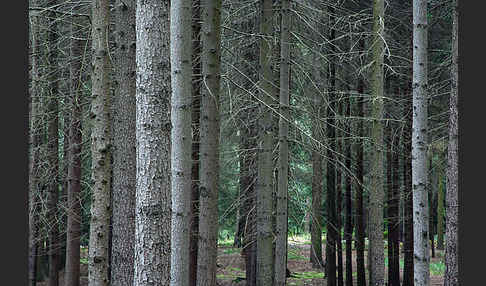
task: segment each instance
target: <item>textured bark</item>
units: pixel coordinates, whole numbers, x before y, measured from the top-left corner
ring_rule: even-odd
[[[352,196],[351,175],[348,173],[346,173],[345,178],[345,206],[346,212],[345,219],[344,238],[346,241],[346,282],[346,286],[353,286],[352,254],[352,235],[353,231],[352,212]],[[351,113],[351,99],[348,99],[346,106],[346,115],[347,119],[345,125],[345,131],[348,137],[351,135],[351,123],[350,119]],[[351,153],[351,143],[348,139],[348,141],[345,145],[345,165],[347,170],[351,170],[352,166],[351,165],[352,154]]]
[[[343,188],[342,171],[341,167],[336,168],[336,227],[337,231],[336,236],[337,267],[337,286],[344,286],[343,267],[343,257],[342,234],[342,206]],[[342,129],[342,122],[341,117],[343,113],[343,104],[340,97],[337,103],[338,104],[337,109],[338,110],[337,114],[338,118],[336,121],[336,125],[337,129],[336,134],[336,148],[337,156],[340,156],[341,158],[337,158],[336,161],[340,161],[343,153],[343,142],[342,138],[343,134]]]
[[[364,180],[364,173],[363,169],[364,153],[364,131],[364,80],[359,77],[358,82],[357,90],[360,97],[357,101],[357,113],[359,120],[357,124],[358,141],[356,145],[356,173],[357,177],[355,206],[356,210],[356,229],[355,240],[357,271],[357,286],[365,286],[366,282],[364,258],[365,240],[364,225],[363,202],[363,194],[364,190],[363,186]],[[364,50],[364,40],[360,40],[360,49]]]
[[[395,124],[390,122],[387,131],[388,152],[387,153],[387,221],[388,235],[387,239],[388,243],[388,286],[400,286],[399,267],[399,252],[398,229],[399,226],[398,221],[398,206],[399,202],[398,195],[398,178],[399,164],[398,155],[399,137],[393,134]]]
[[[42,107],[40,99],[40,85],[39,52],[40,39],[39,38],[39,19],[37,15],[30,18],[30,28],[32,39],[31,46],[32,58],[31,62],[32,80],[32,84],[30,92],[30,114],[29,139],[30,143],[29,170],[29,227],[28,272],[29,286],[36,286],[38,242],[37,243],[39,229],[38,224],[39,216],[38,177],[38,171],[40,151],[41,136],[39,131],[41,127],[40,115],[42,111]],[[38,1],[32,1],[34,5]]]
[[[313,147],[312,154],[312,200],[311,211],[309,215],[310,222],[311,242],[310,261],[313,268],[324,268],[324,263],[322,257],[322,189],[323,169],[322,165],[323,158],[321,154],[323,150],[320,145],[322,138],[321,124],[320,124],[322,108],[322,100],[318,90],[311,89],[309,93],[313,95],[312,102],[312,106],[310,110],[314,116],[312,123],[312,136],[318,143]],[[314,80],[317,81],[318,69],[314,67]]]
[[[444,280],[444,286],[461,285],[459,274],[458,254],[459,250],[458,239],[459,224],[458,219],[459,206],[458,195],[459,192],[458,187],[458,99],[459,95],[458,90],[459,85],[458,78],[458,65],[459,61],[458,56],[458,6],[459,0],[455,0],[453,8],[453,21],[452,44],[452,66],[451,70],[452,82],[449,110],[449,135],[447,161],[447,176],[446,199],[446,239],[445,260],[446,268]]]
[[[272,220],[272,147],[273,143],[272,124],[272,113],[267,107],[271,105],[271,101],[273,78],[273,73],[271,69],[271,42],[262,37],[259,43],[260,54],[259,63],[260,68],[259,73],[259,87],[260,107],[259,105],[260,116],[258,122],[258,147],[257,168],[258,172],[256,188],[256,209],[257,221],[256,225],[257,233],[257,254],[256,277],[256,285],[260,286],[272,284],[273,269]],[[266,37],[273,36],[273,31],[272,23],[273,17],[273,9],[271,0],[260,0],[260,33]]]
[[[418,286],[429,285],[430,281],[429,272],[429,224],[428,197],[427,186],[428,182],[427,155],[427,132],[428,128],[427,119],[427,12],[427,2],[424,0],[413,0],[413,77],[412,81],[413,101],[412,142],[412,180],[413,202],[413,222],[414,244],[414,285]]]
[[[111,210],[110,199],[111,167],[110,152],[111,154],[110,99],[111,92],[109,75],[110,65],[108,56],[109,0],[92,0],[92,63],[93,67],[92,76],[92,100],[90,116],[92,121],[91,138],[91,152],[92,160],[91,175],[93,182],[93,188],[91,208],[88,273],[89,286],[102,285],[108,285],[110,277],[108,272],[109,264],[109,233]]]
[[[191,24],[192,0],[177,0],[170,3],[170,56],[171,78],[171,126],[171,197],[172,201],[171,238],[171,258],[170,285],[187,285],[189,276],[189,229],[191,206],[190,200],[191,192],[191,147],[192,142],[191,133],[192,71],[192,28]],[[205,188],[200,186],[200,197],[207,194]],[[200,152],[204,158],[204,151]],[[200,225],[202,224],[200,215]],[[199,235],[201,236],[201,227]]]
[[[330,67],[328,75],[329,77],[329,92],[327,109],[326,114],[327,117],[326,124],[327,137],[328,141],[327,156],[328,160],[327,165],[327,182],[326,190],[327,194],[326,200],[327,210],[326,239],[326,268],[327,286],[336,286],[336,239],[337,237],[336,222],[335,189],[335,131],[335,101],[336,69],[335,59],[331,59]],[[332,26],[335,24],[334,7],[330,6],[328,9],[330,15],[329,25]],[[334,41],[335,37],[335,29],[330,29],[330,42]],[[335,48],[332,44],[330,48],[331,54],[335,54]]]
[[[281,23],[280,46],[280,72],[279,115],[279,129],[278,174],[279,172],[278,181],[276,215],[276,236],[275,259],[275,286],[286,286],[287,255],[288,212],[288,188],[289,154],[288,139],[290,115],[289,109],[290,105],[289,97],[290,93],[290,42],[289,44],[290,13],[289,0],[282,0],[281,5]]]
[[[200,206],[199,215],[199,227],[197,285],[201,286],[206,285],[211,286],[216,284],[217,241],[218,237],[218,194],[219,172],[219,137],[220,129],[219,102],[221,67],[221,0],[202,0],[202,28],[203,32],[202,37],[202,79],[204,83],[202,90],[200,123],[201,139],[200,150],[201,154],[200,163],[200,193],[199,202]]]
[[[201,93],[201,52],[200,31],[201,29],[200,0],[193,0],[192,22],[193,30],[192,47],[193,51],[192,58],[192,70],[193,75],[192,82],[193,87],[192,94],[193,101],[192,102],[192,169],[191,174],[192,178],[190,228],[190,233],[189,256],[189,286],[196,286],[197,276],[198,233],[199,223],[198,213],[199,205],[199,167],[200,163],[199,159],[200,155],[200,115]]]
[[[429,209],[429,234],[431,253],[431,257],[435,259],[435,253],[434,236],[435,232],[434,227],[434,223],[436,210],[435,205],[436,183],[437,179],[436,174],[436,169],[433,165],[433,146],[428,151],[428,165],[429,179],[427,183],[428,185]]]
[[[169,31],[169,1],[137,1],[136,10],[136,115],[136,155],[137,159],[135,225],[135,254],[134,285],[168,285],[170,278],[171,212],[170,137],[171,128],[170,115],[170,92]]]
[[[81,98],[82,94],[81,69],[81,56],[84,49],[86,41],[80,39],[84,36],[79,28],[81,21],[80,17],[74,16],[71,31],[70,55],[72,59],[70,67],[71,109],[69,133],[70,152],[69,155],[67,199],[67,223],[66,248],[65,285],[79,286],[80,270],[80,260],[81,210],[81,171],[82,127],[81,123],[82,117],[82,107]]]
[[[405,229],[404,256],[404,266],[402,286],[414,286],[414,246],[413,223],[413,206],[412,183],[411,155],[412,143],[411,137],[412,133],[412,107],[410,99],[410,92],[407,88],[404,93],[406,101],[405,115],[406,121],[405,125],[404,146],[403,170],[404,182],[404,201],[405,214],[404,217]]]
[[[112,225],[111,270],[111,285],[133,285],[134,267],[135,223],[136,164],[136,61],[135,12],[136,0],[118,0],[115,5],[116,29],[116,44],[115,69],[116,81],[115,96],[113,100],[113,156]]]
[[[369,208],[370,212],[369,227],[369,252],[368,254],[370,258],[369,273],[370,286],[381,285],[385,284],[383,222],[384,197],[383,184],[383,129],[382,125],[383,113],[383,65],[384,45],[383,41],[384,29],[384,0],[374,0],[373,5],[373,31],[372,54],[373,59],[371,81],[371,101],[372,99],[371,114],[372,122],[371,133],[372,141],[375,148],[371,159]]]
[[[57,217],[57,208],[59,192],[59,143],[58,120],[59,107],[58,105],[59,95],[58,74],[59,76],[57,47],[58,35],[57,20],[55,11],[50,11],[48,14],[49,21],[48,26],[48,70],[49,80],[47,110],[47,146],[48,176],[49,180],[47,188],[47,211],[48,235],[48,257],[49,263],[48,286],[57,286],[59,282],[58,274],[59,270],[59,227]],[[57,0],[46,2],[47,7],[54,6],[57,4]]]

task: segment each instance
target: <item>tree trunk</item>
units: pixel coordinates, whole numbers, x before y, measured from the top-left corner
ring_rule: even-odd
[[[344,286],[343,267],[343,262],[342,239],[342,206],[343,188],[342,171],[341,167],[336,168],[336,227],[337,231],[336,236],[337,266],[337,286]],[[337,154],[339,154],[340,158],[336,158],[336,163],[340,161],[342,157],[343,151],[343,142],[342,137],[343,137],[341,116],[343,115],[343,105],[341,95],[337,103],[338,104],[337,111],[338,109],[336,124],[337,128],[336,135],[336,144]]]
[[[170,280],[171,216],[170,133],[171,128],[170,115],[170,92],[169,29],[169,1],[137,1],[136,10],[136,104],[136,161],[137,165],[136,186],[135,231],[135,254],[134,285],[153,285],[154,281],[159,285],[168,285]]]
[[[405,225],[404,260],[403,281],[402,286],[414,286],[414,260],[413,256],[414,252],[413,218],[413,204],[412,187],[411,158],[412,114],[411,102],[409,99],[410,91],[406,88],[404,95],[406,101],[405,114],[406,121],[405,126],[404,145],[403,169],[404,175],[403,173],[405,187],[404,188],[404,206],[405,210],[404,221]]]
[[[327,151],[327,174],[326,189],[327,195],[326,199],[327,209],[326,240],[326,262],[325,260],[326,268],[327,286],[336,286],[336,239],[337,237],[336,222],[335,189],[335,140],[335,101],[336,69],[335,59],[331,59],[330,67],[328,75],[329,85],[329,92],[327,110],[326,114],[327,118],[326,123],[327,138],[329,141]],[[332,26],[335,24],[334,7],[329,5],[328,10],[330,15],[329,25]],[[335,29],[331,28],[330,31],[330,41],[333,42],[335,38]],[[330,49],[333,56],[336,53],[334,45],[331,45]]]
[[[388,138],[389,146],[387,159],[389,172],[387,189],[388,199],[387,197],[388,205],[387,209],[388,225],[388,286],[400,286],[399,257],[399,224],[398,219],[399,215],[398,211],[399,205],[398,189],[399,185],[399,161],[398,157],[399,137],[393,135],[397,133],[391,133],[395,130],[396,124],[390,122]]]
[[[66,248],[65,285],[76,286],[80,286],[80,255],[81,217],[81,161],[82,139],[82,84],[81,80],[82,52],[85,48],[86,41],[81,39],[85,36],[78,27],[82,22],[79,16],[73,16],[72,21],[71,30],[70,57],[73,59],[70,66],[71,110],[69,133],[69,139],[70,147],[68,173],[67,223]]]
[[[351,142],[349,139],[345,146],[345,164],[347,171],[345,177],[345,204],[346,212],[345,221],[344,238],[346,241],[346,286],[353,286],[352,256],[352,235],[353,231],[352,212],[352,197],[351,174],[348,172],[351,172],[351,161],[352,157],[351,150]],[[351,106],[352,102],[349,98],[346,105],[346,117],[345,128],[346,136],[351,136],[351,123],[350,119],[351,113]]]
[[[110,65],[108,55],[109,4],[109,0],[92,0],[92,50],[93,54],[92,90],[91,118],[93,122],[91,133],[91,150],[92,162],[91,175],[93,182],[93,189],[91,207],[88,274],[89,286],[100,285],[109,285],[109,276],[108,272],[109,264],[109,231],[111,210],[110,205],[111,162],[110,157],[111,150],[110,109]]]
[[[208,0],[203,0],[202,11],[202,44],[202,77],[204,85],[201,101],[201,115],[200,120],[201,142],[200,149],[201,153],[200,193],[199,202],[200,206],[199,217],[199,228],[197,285],[216,285],[216,271],[218,228],[218,203],[219,165],[219,135],[220,131],[219,98],[221,67],[221,27],[220,22],[221,0],[214,1]]]
[[[355,240],[357,271],[357,286],[365,286],[366,282],[364,258],[365,243],[364,222],[363,204],[364,182],[364,169],[363,171],[364,151],[364,127],[364,80],[360,77],[358,80],[357,90],[360,97],[357,100],[357,113],[358,117],[357,130],[359,139],[356,145],[356,172],[357,176],[356,189],[356,229]],[[364,40],[360,38],[360,49],[364,51]]]
[[[276,230],[275,265],[275,286],[286,286],[287,254],[288,212],[288,183],[289,159],[288,136],[290,116],[290,103],[289,99],[290,91],[290,39],[289,35],[290,21],[290,13],[289,0],[282,0],[281,5],[281,23],[280,46],[280,72],[279,115],[279,142],[278,173],[280,174],[278,177],[277,203],[276,210]]]
[[[427,2],[424,0],[413,0],[413,80],[412,84],[413,94],[412,149],[412,179],[413,201],[414,265],[414,285],[418,286],[429,285],[430,280],[429,273],[429,236],[428,199],[427,186],[428,182],[427,155],[427,132],[428,128],[427,119],[427,24]]]
[[[189,252],[189,286],[196,286],[197,276],[198,235],[199,221],[198,214],[199,204],[199,187],[200,145],[200,115],[201,93],[201,85],[202,81],[201,72],[201,44],[200,40],[201,20],[201,9],[200,0],[193,0],[192,20],[193,30],[192,47],[193,51],[192,58],[192,67],[193,72],[192,83],[193,87],[192,94],[192,134],[192,169],[191,174],[192,178],[191,195],[190,235]]]
[[[191,24],[192,0],[177,0],[170,3],[170,49],[171,85],[172,90],[171,99],[171,187],[172,203],[171,236],[171,260],[170,285],[187,285],[189,276],[189,229],[191,206],[190,200],[191,194],[191,146],[192,142],[191,131],[192,116],[191,112],[192,90],[192,28]],[[211,190],[200,187],[200,198],[207,196]],[[199,234],[201,237],[204,222],[201,221],[201,212],[200,213],[200,227]],[[205,153],[201,150],[202,159]]]
[[[115,5],[116,21],[116,41],[117,47],[115,59],[116,84],[115,95],[113,102],[113,176],[112,203],[113,209],[112,224],[111,273],[111,286],[133,285],[134,268],[135,222],[136,165],[136,60],[135,13],[136,6],[135,0],[124,1],[117,0]]]
[[[451,286],[460,285],[459,273],[458,256],[459,247],[458,242],[458,233],[459,229],[458,218],[459,205],[458,198],[458,108],[458,65],[459,60],[458,57],[458,6],[459,0],[455,0],[453,7],[453,21],[452,44],[452,70],[451,68],[452,84],[449,111],[449,136],[447,160],[447,176],[446,199],[446,240],[445,261],[446,269],[445,273],[444,286]]]
[[[30,92],[30,132],[29,137],[30,141],[29,172],[29,233],[28,274],[29,286],[36,286],[37,267],[38,239],[39,228],[38,223],[40,210],[39,205],[38,171],[40,151],[39,148],[42,140],[40,131],[42,124],[40,115],[42,112],[42,104],[40,98],[40,82],[39,53],[40,40],[39,37],[39,16],[32,16],[30,28],[32,39],[31,53],[32,51],[32,84]],[[35,4],[37,1],[31,1]]]
[[[57,220],[57,209],[59,189],[59,156],[58,107],[59,90],[58,81],[58,55],[56,47],[58,39],[57,33],[58,33],[55,10],[48,13],[49,22],[48,25],[48,45],[49,49],[48,54],[48,75],[49,80],[47,110],[47,146],[48,176],[49,180],[47,188],[47,212],[48,234],[48,257],[49,263],[48,286],[57,286],[59,283],[58,275],[59,269],[59,226]],[[47,2],[48,7],[56,5],[57,0]]]
[[[383,185],[383,129],[382,125],[383,113],[383,66],[384,44],[383,40],[384,32],[384,0],[373,0],[373,40],[372,55],[373,59],[371,85],[371,97],[372,102],[371,113],[372,122],[371,135],[373,144],[375,149],[371,159],[371,167],[370,174],[371,180],[369,202],[370,217],[369,230],[369,258],[370,256],[369,275],[370,285],[385,285],[384,260],[383,221],[384,198]]]
[[[257,167],[258,173],[256,189],[257,239],[257,255],[256,278],[256,285],[260,286],[272,284],[273,268],[272,201],[272,140],[272,111],[267,108],[271,105],[271,101],[273,78],[273,72],[271,69],[271,61],[272,57],[271,42],[261,37],[259,45],[260,49],[259,65],[260,67],[259,74],[259,93],[260,103],[259,110],[261,115],[258,121],[258,150]],[[260,33],[266,37],[273,36],[273,9],[271,0],[260,0]]]
[[[324,264],[322,257],[322,199],[323,159],[321,152],[323,152],[323,148],[321,147],[322,135],[322,128],[320,122],[322,117],[321,112],[322,109],[321,104],[322,104],[321,95],[318,89],[310,89],[309,93],[313,95],[310,111],[313,115],[312,126],[312,137],[316,141],[313,145],[312,154],[312,200],[311,211],[309,215],[310,223],[311,242],[310,261],[313,268],[323,268]],[[318,68],[314,68],[313,72],[315,81],[318,81]],[[315,56],[314,61],[317,60]]]

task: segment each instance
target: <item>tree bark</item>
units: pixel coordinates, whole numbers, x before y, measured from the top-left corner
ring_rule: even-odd
[[[134,285],[168,285],[170,280],[171,222],[171,189],[170,156],[171,127],[170,116],[170,96],[171,92],[170,81],[169,38],[169,1],[137,1],[136,10],[136,126],[136,158],[137,165],[136,186],[135,229],[135,252]]]
[[[191,133],[192,71],[192,28],[191,24],[192,0],[177,0],[170,3],[170,51],[171,85],[172,90],[171,99],[171,192],[172,198],[171,241],[171,260],[170,285],[187,285],[189,276],[189,229],[191,206],[190,202],[191,190],[191,146],[192,142]],[[200,187],[200,197],[208,194]],[[200,212],[200,225],[202,224]]]
[[[116,83],[115,96],[113,102],[113,158],[112,221],[111,274],[111,286],[133,285],[134,269],[135,215],[136,171],[136,67],[135,0],[117,0],[115,4],[116,22],[116,50],[115,63]]]
[[[443,168],[444,167],[440,166],[440,170],[438,176],[438,182],[437,215],[437,249],[442,250],[444,250],[444,218],[445,214],[444,209],[444,197],[445,193],[444,186],[444,173]]]
[[[427,132],[428,128],[427,119],[427,12],[427,2],[424,0],[413,0],[413,78],[412,82],[413,98],[412,144],[412,173],[414,244],[414,285],[418,286],[429,285],[430,281],[429,272],[429,221],[427,183],[428,185],[427,152]]]
[[[197,276],[198,235],[199,221],[199,182],[200,150],[200,118],[201,88],[202,81],[201,72],[201,44],[200,40],[201,20],[201,7],[200,0],[193,0],[193,11],[192,20],[193,30],[192,47],[193,51],[192,58],[192,66],[193,74],[192,83],[193,87],[192,94],[192,134],[192,169],[191,174],[192,178],[190,228],[190,238],[189,251],[190,255],[189,260],[189,286],[196,286]]]
[[[268,109],[271,104],[273,77],[273,72],[271,69],[271,42],[264,38],[273,36],[273,9],[271,0],[260,0],[260,33],[264,36],[260,40],[259,46],[260,50],[259,64],[260,68],[259,73],[259,93],[260,103],[259,105],[260,117],[258,121],[258,150],[257,167],[258,173],[256,189],[256,206],[257,221],[256,225],[257,233],[257,249],[256,286],[272,285],[273,270],[273,266],[272,203],[272,143],[272,111]]]
[[[81,79],[82,53],[85,47],[86,41],[82,40],[83,34],[79,26],[82,22],[79,16],[73,16],[72,21],[71,30],[70,57],[73,59],[70,66],[71,110],[69,134],[70,151],[69,155],[68,178],[67,219],[66,254],[65,279],[65,285],[80,286],[80,247],[81,225],[81,161],[82,139],[82,83]]]
[[[360,97],[357,100],[357,113],[359,120],[357,124],[357,130],[359,139],[357,140],[356,149],[356,172],[357,176],[356,189],[356,229],[355,240],[357,271],[357,286],[365,286],[366,282],[364,258],[365,242],[363,205],[364,181],[364,172],[363,168],[364,154],[364,122],[364,80],[360,77],[358,80],[357,90]],[[360,49],[364,51],[364,40],[360,39]]]
[[[346,214],[345,221],[344,238],[346,241],[346,286],[353,286],[352,254],[352,235],[353,231],[352,212],[352,193],[351,178],[351,174],[347,173],[345,176],[345,202]],[[346,114],[345,131],[347,136],[351,136],[351,123],[350,119],[351,113],[351,106],[352,102],[349,98],[346,105]],[[345,163],[346,169],[350,172],[352,167],[351,164],[352,155],[351,152],[351,141],[347,140],[349,141],[345,144]]]
[[[221,67],[221,0],[203,0],[202,11],[202,44],[202,79],[204,84],[201,102],[201,113],[200,120],[201,142],[200,149],[201,153],[200,164],[200,193],[199,202],[200,206],[199,217],[199,228],[197,286],[216,285],[216,271],[218,228],[218,203],[219,165],[219,135],[220,131],[219,98]]]
[[[412,134],[412,107],[410,99],[410,92],[408,88],[404,92],[405,101],[406,99],[405,116],[406,120],[405,127],[405,133],[403,137],[404,142],[403,146],[404,146],[403,166],[404,188],[404,217],[405,231],[404,238],[405,240],[403,249],[404,253],[404,265],[402,286],[414,286],[414,260],[413,256],[414,252],[413,218],[413,204],[411,162],[411,146],[412,142],[411,138]]]
[[[458,89],[459,85],[458,78],[458,65],[459,61],[458,56],[458,8],[459,0],[455,0],[453,7],[453,21],[452,44],[452,67],[451,71],[452,81],[449,110],[449,136],[447,160],[447,176],[446,199],[446,228],[445,263],[446,267],[444,281],[444,286],[453,286],[461,284],[459,277],[458,252],[459,251],[458,238],[459,225],[458,218],[459,207],[458,194],[459,193],[458,186],[458,100],[459,96]]]
[[[275,259],[275,286],[286,286],[287,255],[288,213],[288,183],[289,159],[288,136],[290,116],[290,103],[289,99],[290,91],[290,42],[289,31],[290,13],[289,0],[282,0],[281,5],[281,23],[280,46],[280,72],[279,115],[279,141],[278,174],[279,172],[278,181],[276,215],[276,236]]]
[[[375,148],[371,160],[371,167],[370,174],[371,180],[369,202],[370,217],[369,230],[369,258],[370,256],[369,275],[370,285],[384,285],[384,256],[383,223],[384,196],[383,187],[383,129],[382,125],[383,113],[383,67],[384,45],[383,39],[384,33],[384,0],[374,0],[373,5],[373,31],[372,54],[373,59],[372,70],[371,88],[372,106],[371,114],[372,122],[371,135],[373,144]]]
[[[32,39],[31,45],[32,59],[31,66],[32,76],[32,85],[30,91],[30,129],[29,139],[30,143],[29,170],[29,233],[28,274],[29,286],[36,286],[37,267],[38,241],[39,228],[38,224],[40,208],[39,207],[38,169],[40,156],[40,146],[42,138],[40,131],[42,124],[40,115],[42,112],[42,104],[40,98],[40,79],[41,75],[39,65],[39,48],[40,44],[39,33],[39,16],[32,16],[30,20],[30,27]],[[38,1],[32,1],[34,4]]]
[[[337,286],[344,286],[343,267],[343,257],[342,234],[341,236],[343,223],[342,222],[342,208],[343,188],[342,171],[341,167],[336,168],[336,225],[337,231],[336,240],[337,262]],[[343,114],[343,104],[341,94],[338,100],[336,127],[337,127],[336,136],[336,149],[337,153],[336,157],[339,156],[342,158],[343,150],[343,141],[342,122],[341,118]],[[340,158],[336,158],[336,162],[342,161]]]
[[[92,0],[92,63],[93,67],[92,76],[92,100],[90,116],[93,122],[91,133],[91,152],[92,160],[91,175],[93,182],[93,189],[91,207],[88,274],[89,285],[109,285],[109,277],[108,273],[109,263],[109,231],[111,211],[110,206],[111,161],[110,156],[111,151],[110,102],[110,65],[108,55],[109,51],[108,42],[109,20],[109,0]]]
[[[329,92],[327,110],[326,114],[327,118],[326,123],[327,138],[329,141],[327,151],[328,162],[327,163],[327,178],[326,185],[327,198],[326,196],[327,212],[326,239],[326,262],[325,260],[326,268],[327,286],[336,286],[336,241],[337,237],[336,220],[335,183],[335,147],[336,143],[335,132],[335,97],[336,73],[336,68],[335,59],[331,59],[329,73]],[[335,24],[334,7],[329,5],[328,10],[330,15],[329,25],[332,26]],[[334,41],[335,37],[335,29],[331,28],[330,31],[330,42]],[[335,54],[335,48],[332,44],[330,48],[331,54]]]

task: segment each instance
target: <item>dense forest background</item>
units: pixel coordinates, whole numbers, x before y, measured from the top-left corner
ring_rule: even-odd
[[[29,285],[197,285],[235,284],[260,285],[350,285],[430,285],[434,283],[459,286],[457,251],[457,0],[327,1],[303,0],[256,1],[208,0],[139,1],[129,0],[29,0]],[[239,271],[231,272],[225,254],[240,260]],[[305,241],[301,253],[291,246],[291,239]],[[305,268],[314,275],[302,279]],[[297,256],[304,266],[293,267]]]

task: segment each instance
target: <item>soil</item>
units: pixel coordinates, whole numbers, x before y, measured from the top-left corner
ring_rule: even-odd
[[[326,280],[323,276],[324,269],[314,269],[309,261],[310,247],[309,243],[294,242],[289,239],[289,252],[293,253],[289,256],[287,266],[293,277],[287,278],[287,285],[312,286],[317,285],[322,286],[326,286]],[[245,263],[239,249],[228,246],[223,246],[218,246],[217,271],[217,282],[219,286],[245,286],[247,281],[243,280],[238,281],[238,277],[245,278]],[[80,277],[80,286],[88,286],[88,270],[87,264],[81,262]],[[444,279],[443,275],[433,275],[431,272],[431,286],[442,286]],[[444,255],[443,251],[436,249],[436,254],[435,258],[431,258],[431,263],[440,261]],[[354,274],[353,278],[356,279],[356,251],[352,250],[353,260],[352,266]],[[64,271],[59,272],[59,285],[64,285]],[[81,258],[86,258],[88,250],[84,249],[81,252]],[[343,250],[343,271],[345,271],[345,264],[346,258]],[[40,286],[47,286],[47,280],[36,284]],[[323,257],[325,257],[325,245],[322,246]],[[400,268],[400,276],[402,279],[403,269]],[[400,253],[400,258],[403,259],[403,253]],[[367,260],[365,251],[365,266]],[[356,286],[356,280],[352,283]],[[387,272],[385,269],[385,276]]]

